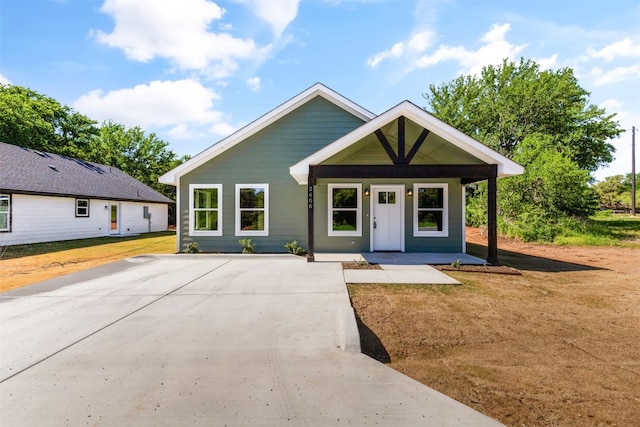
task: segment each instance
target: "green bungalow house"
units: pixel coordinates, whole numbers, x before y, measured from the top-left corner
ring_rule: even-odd
[[[314,253],[328,252],[355,253],[380,251],[454,253],[466,252],[465,231],[465,184],[488,180],[489,263],[497,263],[496,198],[496,178],[523,173],[521,166],[441,121],[409,101],[404,101],[378,116],[321,84],[316,84],[162,176],[159,182],[177,186],[177,250],[182,251],[190,242],[197,242],[201,250],[208,252],[240,252],[239,239],[252,239],[258,252],[285,252],[284,244],[295,240],[308,251],[308,261],[314,261]]]

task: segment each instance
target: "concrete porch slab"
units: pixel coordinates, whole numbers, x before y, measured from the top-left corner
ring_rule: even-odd
[[[441,284],[452,284],[459,285],[460,282],[429,266],[425,265],[383,265],[381,270],[355,270],[347,269],[343,270],[345,283],[357,283],[404,284],[428,284],[432,285]]]
[[[465,265],[482,265],[487,264],[486,260],[464,253],[410,253],[388,252],[376,252],[372,253],[314,253],[315,262],[342,262],[365,261],[372,264],[401,265],[448,265],[459,260],[460,264]]]

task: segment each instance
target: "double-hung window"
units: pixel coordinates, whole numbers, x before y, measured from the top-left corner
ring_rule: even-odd
[[[268,236],[269,232],[269,184],[236,184],[236,196],[235,229],[237,236]]]
[[[0,232],[6,231],[10,231],[10,195],[0,194]]]
[[[75,202],[76,217],[89,217],[89,199],[76,199]]]
[[[189,192],[190,235],[222,236],[222,184],[190,184],[189,188]]]
[[[448,237],[448,184],[414,184],[414,236],[419,237]]]
[[[328,236],[362,236],[362,184],[328,184]]]

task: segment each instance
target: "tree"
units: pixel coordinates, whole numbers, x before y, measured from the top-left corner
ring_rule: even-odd
[[[172,151],[168,149],[168,143],[159,138],[153,133],[148,135],[138,126],[128,128],[123,125],[109,121],[102,124],[97,135],[85,156],[85,160],[97,162],[119,168],[129,175],[175,200],[175,187],[158,183],[158,177],[177,166],[189,157],[179,157]]]
[[[615,114],[608,115],[605,110],[589,103],[589,92],[579,86],[572,70],[568,68],[555,71],[547,70],[542,71],[534,61],[521,59],[519,64],[503,61],[502,66],[484,66],[480,76],[461,76],[441,86],[429,85],[429,93],[423,95],[428,101],[432,114],[510,158],[512,157],[526,136],[536,134],[551,136],[557,150],[569,156],[580,168],[592,172],[613,160],[614,147],[607,141],[623,132],[617,121],[613,120]]]
[[[618,175],[606,177],[603,181],[596,183],[593,187],[599,196],[599,200],[602,207],[609,209],[631,209],[632,201],[631,193],[632,187],[631,183],[632,179],[632,173],[624,175]],[[636,199],[640,199],[640,188],[636,188]],[[636,174],[636,182],[640,181],[640,174]]]
[[[541,71],[535,62],[522,60],[517,64],[505,60],[499,67],[486,66],[479,76],[463,76],[440,86],[430,85],[428,94],[424,94],[434,115],[522,165],[526,169],[523,175],[498,181],[498,205],[499,225],[502,233],[513,234],[528,240],[552,240],[567,223],[577,218],[585,218],[594,213],[598,205],[597,194],[588,184],[592,181],[591,172],[611,161],[614,147],[607,141],[623,132],[613,114],[607,114],[605,110],[589,103],[589,93],[579,86],[572,70],[567,68],[556,71]],[[467,216],[469,223],[478,225],[486,222],[486,184],[480,184],[469,188]]]
[[[19,86],[0,84],[0,141],[43,151],[81,158],[98,132],[96,122],[83,115],[73,111],[70,107],[62,105],[54,99],[38,93],[30,89]]]

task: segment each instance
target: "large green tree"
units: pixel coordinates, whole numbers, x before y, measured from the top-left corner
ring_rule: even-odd
[[[180,157],[168,148],[169,144],[152,133],[148,135],[138,126],[128,128],[123,125],[111,122],[105,122],[98,126],[97,122],[81,114],[49,97],[23,87],[11,85],[0,85],[0,141],[56,154],[60,154],[117,167],[133,177],[175,200],[175,187],[158,183],[158,177],[186,160],[189,157]]]
[[[523,59],[518,63],[505,61],[499,66],[485,66],[480,75],[462,76],[440,86],[430,85],[428,93],[424,94],[432,114],[524,166],[525,174],[498,181],[498,204],[499,224],[503,232],[531,240],[551,240],[571,219],[587,217],[597,209],[598,201],[595,192],[588,184],[592,181],[591,172],[612,160],[614,148],[608,141],[623,132],[613,114],[607,114],[605,110],[589,103],[589,93],[579,85],[571,69],[543,70],[535,62]],[[470,224],[480,225],[486,221],[486,185],[481,184],[469,188],[467,217]]]
[[[580,168],[591,172],[612,161],[614,148],[608,141],[622,132],[614,114],[607,114],[605,110],[589,103],[589,92],[582,88],[570,68],[555,70],[542,70],[535,61],[521,59],[519,63],[505,61],[499,66],[485,66],[480,75],[461,76],[450,82],[439,86],[430,85],[429,92],[424,95],[429,104],[429,109],[434,115],[508,157],[513,156],[525,137],[534,134],[550,136],[557,150],[569,156]]]
[[[161,184],[157,181],[160,176],[183,162],[186,158],[179,157],[168,148],[168,143],[157,137],[154,133],[146,134],[139,126],[129,127],[109,121],[100,126],[98,134],[94,139],[90,149],[86,154],[85,159],[117,167],[138,180],[172,198],[175,196],[175,187]]]
[[[97,122],[73,110],[69,107],[61,104],[54,99],[20,86],[0,84],[0,141],[58,154],[62,154],[82,158],[84,152],[88,150],[91,143],[98,132]]]

